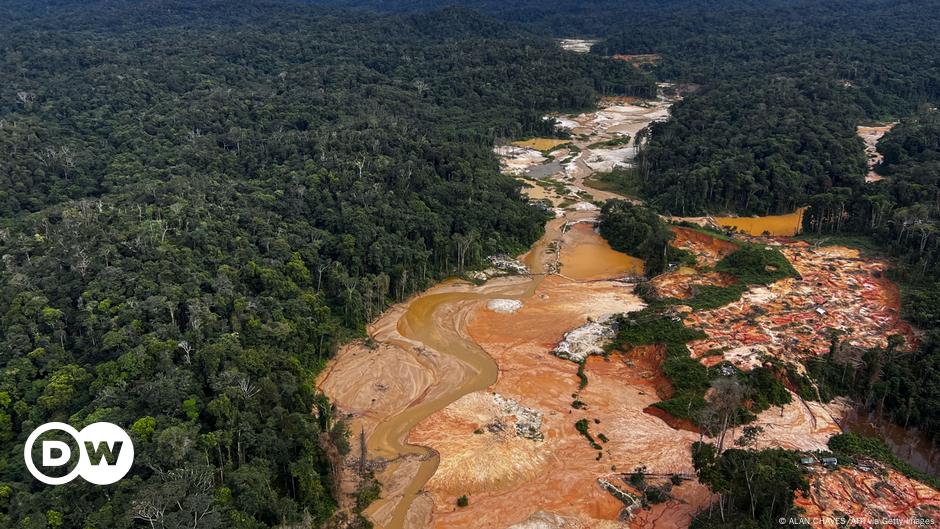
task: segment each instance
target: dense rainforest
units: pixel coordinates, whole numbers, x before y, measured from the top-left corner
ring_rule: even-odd
[[[643,194],[661,210],[682,214],[733,212],[743,214],[785,213],[807,203],[811,196],[842,188],[857,189],[864,185],[865,161],[855,127],[862,122],[909,115],[940,100],[940,58],[937,53],[938,37],[932,29],[940,22],[937,5],[879,1],[801,2],[731,5],[719,2],[716,9],[691,9],[672,18],[675,24],[665,27],[654,24],[615,33],[592,49],[597,54],[659,53],[663,60],[647,68],[661,79],[696,84],[699,92],[674,106],[674,119],[654,126],[639,165]]]
[[[598,54],[659,53],[663,58],[656,66],[643,66],[661,78],[695,84],[697,91],[675,106],[671,120],[652,126],[633,177],[650,204],[663,212],[764,214],[786,212],[806,204],[805,229],[814,239],[841,241],[891,256],[897,265],[890,274],[902,285],[902,315],[926,333],[920,342],[903,347],[896,339],[885,349],[862,350],[850,347],[833,334],[831,353],[807,364],[821,392],[817,397],[852,396],[860,406],[907,428],[916,427],[935,440],[940,436],[940,391],[935,382],[940,371],[940,313],[940,267],[937,260],[940,247],[940,114],[940,57],[937,32],[929,29],[940,23],[940,11],[935,3],[861,1],[856,2],[769,4],[767,9],[716,10],[657,31],[641,28],[613,35],[592,49]],[[877,145],[885,160],[875,169],[884,179],[867,184],[865,161],[855,126],[874,121],[901,121]],[[772,519],[751,513],[747,522],[768,528],[775,525]],[[715,517],[698,520],[701,527],[724,526]]]
[[[23,528],[215,527],[251,528],[290,524],[320,525],[331,516],[335,503],[329,468],[348,447],[347,433],[312,382],[332,352],[387,306],[447,275],[478,264],[488,253],[519,251],[540,235],[545,213],[525,202],[514,179],[501,175],[491,148],[497,138],[553,133],[545,112],[590,108],[601,94],[653,95],[652,77],[601,57],[561,52],[552,41],[458,8],[420,15],[366,15],[286,3],[158,2],[6,2],[0,36],[0,491],[0,526]],[[40,486],[23,468],[23,442],[36,426],[55,419],[80,427],[96,421],[111,421],[129,430],[138,450],[131,476],[111,487],[95,487],[80,480],[58,487]]]
[[[523,1],[510,4],[488,0],[454,1],[557,37],[595,37],[598,41],[591,53],[602,56],[657,54],[661,60],[639,66],[663,81],[686,84],[693,93],[673,107],[673,119],[654,126],[640,158],[641,195],[660,210],[675,214],[729,213],[750,214],[786,213],[821,192],[862,186],[865,159],[854,127],[861,122],[905,117],[940,102],[940,37],[935,29],[940,23],[940,1],[838,0],[829,3],[806,0],[666,0],[661,2],[600,0],[547,2]],[[317,0],[332,5],[350,5],[377,10],[415,11],[429,8],[431,0]]]
[[[645,137],[631,181],[649,205],[664,213],[779,213],[807,204],[806,229],[815,236],[862,240],[897,259],[906,318],[925,330],[937,329],[940,317],[938,250],[940,126],[935,108],[940,98],[940,3],[875,0],[668,0],[458,1],[445,10],[437,0],[330,0],[253,2],[14,0],[0,4],[0,498],[0,526],[25,528],[198,527],[258,528],[285,524],[321,525],[334,510],[330,465],[347,447],[347,433],[311,382],[332,352],[386,306],[446,275],[477,265],[487,254],[522,249],[539,235],[545,213],[526,205],[514,180],[500,175],[490,147],[502,139],[555,133],[544,113],[587,109],[602,95],[653,96],[656,80],[683,83],[685,98]],[[852,352],[834,336],[832,354],[809,367],[824,396],[846,394],[895,421],[940,437],[939,336],[931,330],[911,354],[899,348]],[[57,488],[37,486],[23,467],[22,444],[31,429],[52,419],[80,426],[103,419],[128,428],[139,450],[130,478],[106,490],[77,481]],[[702,515],[697,527],[769,527],[791,504],[780,500],[803,486],[788,454],[731,449],[719,454],[703,449],[696,462],[700,476],[736,514],[728,523]],[[656,256],[668,237],[647,214],[611,204],[606,217],[652,227],[640,237],[620,225],[613,236]],[[888,118],[902,122],[880,142],[882,182],[865,184],[865,158],[855,125]],[[562,54],[548,36],[599,38],[590,55]],[[770,492],[757,503],[739,487],[741,476],[759,467]],[[661,60],[635,68],[610,54],[661,54]]]

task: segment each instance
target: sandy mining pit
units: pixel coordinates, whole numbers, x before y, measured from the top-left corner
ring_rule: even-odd
[[[688,344],[694,355],[710,366],[727,359],[745,370],[760,365],[764,356],[785,359],[798,364],[801,357],[822,355],[829,351],[832,330],[839,331],[845,344],[869,348],[886,346],[890,335],[899,335],[905,339],[907,349],[917,343],[917,334],[900,316],[900,300],[897,286],[887,278],[889,262],[875,258],[862,258],[857,250],[839,246],[815,246],[801,241],[779,238],[774,239],[748,238],[749,242],[763,243],[779,248],[801,276],[782,280],[767,286],[751,286],[738,301],[715,309],[692,312],[685,320],[686,325],[704,330],[708,337]],[[719,272],[682,267],[652,279],[652,283],[659,297],[685,299],[692,297],[695,287],[705,285],[726,286],[734,279]],[[734,249],[732,243],[692,229],[673,227],[676,237],[671,244],[688,251],[696,257],[696,267],[710,267]]]
[[[567,143],[568,143],[568,140],[552,138],[532,138],[530,139],[511,142],[513,146],[524,148],[534,149],[538,151],[548,151]]]
[[[514,175],[521,176],[530,168],[546,162],[547,158],[539,150],[529,147],[511,145],[494,147],[494,151],[500,156],[500,162],[504,172]]]
[[[614,198],[625,198],[613,193],[593,189],[584,184],[584,180],[597,172],[607,172],[619,167],[629,167],[636,154],[636,139],[639,132],[654,122],[667,119],[670,107],[677,99],[663,97],[653,100],[641,100],[629,97],[607,97],[600,102],[598,110],[576,115],[549,116],[573,135],[571,140],[539,138],[494,147],[504,172],[519,177],[528,178],[527,183],[539,186],[534,180],[541,179],[568,187],[567,192],[560,194],[550,190],[526,190],[527,195],[535,199],[546,198],[556,205],[565,199],[575,200],[580,192],[598,201]],[[619,141],[628,138],[626,142],[613,145],[604,145],[609,141]],[[574,144],[575,149],[567,148],[566,143]],[[553,195],[560,199],[554,200]]]
[[[496,146],[504,171],[534,186],[523,189],[532,201],[548,201],[557,217],[547,222],[545,235],[518,261],[499,258],[525,270],[509,276],[484,272],[478,285],[458,280],[447,281],[389,309],[368,328],[372,341],[348,344],[317,382],[355,432],[367,436],[367,463],[382,485],[382,496],[365,514],[383,529],[463,528],[484,529],[619,528],[669,529],[685,527],[713,499],[707,489],[692,479],[674,488],[668,502],[634,510],[610,491],[608,484],[627,495],[636,494],[623,477],[641,464],[656,474],[691,473],[690,445],[701,437],[694,425],[681,423],[650,406],[668,397],[673,389],[659,368],[665,352],[656,345],[588,356],[582,370],[588,384],[581,389],[577,363],[552,353],[567,336],[594,340],[606,332],[571,332],[593,325],[605,326],[610,315],[643,308],[630,283],[642,270],[642,261],[616,252],[594,231],[599,210],[594,202],[623,196],[590,188],[584,181],[608,163],[630,164],[636,134],[653,121],[667,118],[670,99],[641,102],[624,98],[604,100],[598,112],[554,118],[572,132],[575,149],[560,146],[546,157],[532,146]],[[740,301],[718,309],[691,313],[685,324],[703,328],[709,337],[689,345],[704,364],[726,359],[742,367],[758,365],[765,354],[793,360],[828,349],[827,328],[841,329],[852,343],[868,346],[883,344],[887,334],[896,333],[915,341],[913,330],[899,319],[897,288],[884,278],[887,262],[862,258],[852,250],[771,238],[749,240],[779,245],[803,277],[749,290]],[[756,446],[808,450],[823,449],[848,406],[845,402],[807,403],[794,396],[792,404],[760,413],[756,423],[764,428]],[[695,254],[698,263],[654,279],[661,296],[688,298],[701,285],[728,285],[729,277],[708,270],[736,246],[693,229],[676,227],[674,244]],[[792,234],[799,227],[799,212],[767,219],[684,219],[715,226],[726,220],[747,233]],[[342,475],[344,492],[354,492],[360,449],[355,441]],[[608,148],[595,145],[629,134],[631,142]],[[598,450],[574,425],[584,419]],[[470,500],[466,508],[455,505],[463,494]]]
[[[831,436],[842,432],[839,423],[848,406],[845,400],[840,399],[824,404],[817,402],[801,400],[797,395],[791,394],[792,399],[790,403],[782,407],[771,408],[759,414],[757,419],[748,425],[761,427],[765,430],[754,442],[753,447],[758,449],[778,447],[790,450],[805,451],[827,450],[827,443]],[[738,439],[742,433],[741,429],[734,431],[733,439]]]
[[[690,252],[696,259],[696,266],[704,266],[709,267],[713,266],[726,256],[738,249],[738,245],[732,242],[718,238],[694,229],[677,226],[672,226],[671,229],[676,237],[670,242],[675,247]]]
[[[662,381],[651,363],[637,362],[622,354],[589,357],[584,370],[590,383],[580,393],[576,363],[556,357],[550,352],[568,330],[610,314],[643,307],[628,285],[610,281],[574,282],[559,276],[548,277],[520,310],[510,315],[479,311],[469,323],[468,333],[500,365],[500,377],[492,390],[542,414],[542,440],[512,440],[519,445],[512,454],[494,460],[486,453],[502,434],[476,433],[476,429],[493,418],[475,420],[455,429],[448,424],[448,418],[461,412],[459,402],[431,417],[413,430],[411,441],[431,444],[441,455],[441,470],[454,469],[455,475],[440,471],[427,485],[436,505],[434,527],[502,528],[522,522],[540,510],[562,516],[588,528],[616,521],[623,504],[597,485],[597,479],[618,470],[629,471],[641,464],[665,472],[688,471],[691,467],[688,445],[698,437],[691,432],[678,432],[642,410],[659,399],[657,393]],[[587,418],[595,435],[603,434],[608,440],[598,452],[575,429],[576,421]],[[489,463],[477,469],[472,480],[464,474],[467,467],[448,463],[484,459]],[[455,507],[456,497],[467,493],[471,504],[465,508]],[[474,479],[500,485],[472,491]],[[572,408],[575,393],[585,408]],[[700,503],[709,495],[689,494]]]
[[[896,334],[905,338],[907,348],[916,343],[918,334],[898,316],[900,304],[897,286],[885,277],[890,263],[879,259],[862,258],[857,250],[839,246],[813,246],[804,242],[785,239],[746,238],[750,242],[761,242],[778,247],[802,277],[779,281],[769,286],[751,286],[738,301],[716,309],[690,312],[684,321],[687,326],[704,330],[708,338],[689,343],[692,354],[708,366],[727,360],[743,369],[756,367],[769,357],[784,359],[799,367],[806,356],[815,356],[829,352],[831,329],[840,330],[845,343],[866,347],[885,346],[889,335]],[[850,409],[849,403],[839,399],[827,404],[803,401],[794,394],[791,404],[762,412],[755,423],[765,429],[758,439],[756,447],[777,446],[794,450],[823,450],[830,436],[841,431],[839,424]],[[696,268],[683,267],[654,278],[652,283],[660,297],[686,298],[696,285],[709,284],[722,286],[730,279],[708,268],[733,250],[733,244],[703,232],[674,226],[677,236],[671,243],[697,256]]]
[[[657,297],[661,298],[688,299],[693,297],[697,287],[706,286],[724,287],[734,283],[735,279],[730,275],[719,272],[700,272],[693,268],[687,267],[680,267],[675,271],[657,276],[650,281],[655,290]]]
[[[591,188],[584,180],[599,172],[607,172],[619,167],[629,167],[636,154],[636,141],[640,132],[654,122],[668,119],[670,106],[678,99],[661,96],[654,100],[642,100],[626,97],[609,97],[602,100],[597,111],[575,115],[553,116],[559,127],[566,129],[572,134],[572,142],[577,148],[577,152],[555,157],[563,162],[563,171],[552,177],[585,193],[595,200],[621,199],[634,200],[614,193]],[[604,145],[610,141],[616,141],[617,145]],[[624,143],[619,143],[625,138],[630,138]]]
[[[763,354],[799,363],[803,356],[825,354],[830,349],[830,330],[839,330],[846,344],[864,347],[886,347],[889,335],[899,335],[905,338],[908,347],[916,343],[917,338],[911,327],[900,318],[898,289],[887,277],[888,262],[872,258],[861,259],[857,250],[836,246],[813,247],[803,242],[779,242],[781,250],[802,277],[798,279],[786,279],[767,286],[751,287],[738,301],[716,309],[694,312],[686,320],[686,325],[704,330],[709,337],[689,343],[695,357],[704,357],[704,363],[712,365],[724,359],[746,369],[761,364]]]
[[[376,345],[352,344],[344,348],[318,383],[352,425],[353,432],[363,431],[367,438],[369,464],[383,485],[382,498],[365,512],[381,527],[481,527],[474,518],[483,516],[491,527],[504,527],[524,520],[541,508],[593,524],[616,520],[623,505],[597,485],[598,476],[610,471],[611,461],[599,460],[570,417],[573,393],[578,389],[577,365],[548,353],[567,331],[593,319],[642,307],[630,284],[617,280],[642,266],[642,262],[612,251],[594,230],[597,207],[578,208],[576,203],[558,219],[549,222],[544,238],[522,259],[534,273],[545,269],[568,270],[577,277],[525,275],[495,278],[480,286],[460,281],[446,282],[389,310],[368,329]],[[569,461],[571,472],[562,471],[557,488],[542,490],[548,500],[523,512],[513,500],[516,486],[535,494],[549,474],[556,475],[559,461]],[[640,410],[656,400],[655,392],[630,391],[618,396],[617,408],[640,398],[634,406],[637,417],[657,427],[660,437],[652,445],[662,445],[673,430]],[[611,421],[611,447],[619,446],[613,435],[624,438],[634,422],[612,410],[601,416]],[[454,503],[459,494],[471,494],[471,507],[457,511]],[[536,427],[519,428],[520,415],[540,418]],[[348,459],[347,476],[352,472],[359,457],[357,445]],[[529,352],[517,356],[514,344],[500,343],[507,338]],[[476,505],[485,506],[485,515],[475,514]],[[687,462],[688,454],[680,447],[675,448]],[[513,402],[508,408],[498,403]]]
[[[862,139],[865,145],[865,151],[868,161],[868,167],[869,171],[865,177],[865,181],[870,183],[880,181],[883,177],[879,174],[875,172],[875,168],[882,162],[883,156],[877,151],[877,142],[898,123],[895,122],[881,125],[863,126],[857,126],[857,133]]]
[[[568,130],[576,137],[590,136],[591,143],[596,143],[629,134],[634,139],[638,132],[654,122],[667,119],[669,115],[669,107],[673,104],[674,100],[663,98],[655,100],[640,100],[629,97],[606,97],[601,101],[599,110],[580,114],[556,117],[560,127]]]
[[[478,310],[468,322],[468,334],[496,361],[500,374],[495,386],[455,403],[420,423],[412,432],[409,441],[432,446],[441,456],[441,467],[425,488],[434,502],[433,527],[507,528],[542,515],[560,517],[575,527],[602,527],[615,521],[625,505],[598,486],[598,479],[614,480],[642,464],[656,474],[691,473],[690,444],[700,438],[696,432],[674,427],[648,410],[651,405],[669,396],[671,389],[659,369],[664,353],[653,346],[588,357],[584,370],[589,384],[580,391],[575,363],[550,354],[567,333],[591,321],[601,321],[605,315],[643,306],[623,283],[605,280],[577,281],[558,275],[547,277],[519,310],[510,314]],[[840,431],[837,421],[843,409],[841,404],[804,403],[796,397],[790,405],[762,412],[755,423],[765,428],[758,440],[758,447],[776,446],[802,450],[822,450],[830,436]],[[629,523],[631,527],[684,527],[708,502],[711,494],[697,483],[687,482],[673,492],[674,498],[665,504],[635,511]],[[496,413],[484,414],[471,403],[486,402],[495,393],[541,414],[541,439],[522,438],[503,426],[494,431],[487,425],[512,423]],[[598,451],[573,427],[579,419],[586,419],[595,439],[607,438]],[[578,239],[597,235],[584,224],[581,234],[570,229],[565,235]],[[456,508],[457,497],[467,494],[470,506]],[[615,262],[608,273],[618,272]]]

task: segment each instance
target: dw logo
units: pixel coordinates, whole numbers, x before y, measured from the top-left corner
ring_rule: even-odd
[[[29,435],[24,448],[24,456],[26,465],[31,474],[38,480],[48,485],[59,485],[67,483],[79,476],[92,484],[107,485],[117,482],[127,474],[133,464],[134,448],[131,439],[123,429],[111,423],[101,422],[90,424],[79,432],[66,423],[52,422],[40,426]],[[63,476],[55,477],[47,475],[40,471],[33,460],[33,448],[40,435],[55,430],[64,432],[73,438],[78,448],[78,461],[75,467]],[[68,443],[58,440],[42,440],[41,445],[41,466],[51,468],[64,467],[72,458],[72,450]]]

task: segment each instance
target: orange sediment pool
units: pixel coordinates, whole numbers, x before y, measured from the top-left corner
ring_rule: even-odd
[[[516,141],[512,142],[512,145],[519,147],[523,147],[535,149],[541,151],[549,150],[564,144],[569,143],[569,140],[553,138],[532,138],[532,139]]]
[[[561,267],[561,274],[569,278],[580,281],[587,281],[624,276],[642,275],[644,270],[644,261],[617,251],[611,248],[609,244],[594,232],[593,225],[585,223],[580,223],[574,225],[566,236],[567,242],[560,255]]]
[[[807,208],[803,207],[789,214],[758,217],[715,217],[714,219],[720,226],[734,228],[741,232],[754,236],[768,234],[772,236],[795,236],[801,231],[804,212]]]

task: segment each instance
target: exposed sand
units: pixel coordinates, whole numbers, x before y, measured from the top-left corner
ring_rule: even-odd
[[[882,162],[883,156],[877,151],[877,144],[879,140],[897,124],[897,122],[873,126],[857,126],[857,132],[864,142],[866,155],[868,159],[868,165],[869,171],[865,178],[866,182],[875,182],[880,181],[883,177],[875,172],[875,168]]]
[[[522,192],[532,201],[537,201],[546,200],[551,203],[552,207],[557,208],[562,202],[566,200],[567,195],[558,193],[550,187],[542,185],[533,180],[523,178],[522,181],[529,185],[523,188]]]
[[[565,38],[561,39],[558,39],[559,45],[563,50],[579,53],[588,53],[593,45],[600,41],[597,39],[566,38]]]
[[[671,243],[675,247],[691,252],[696,258],[697,266],[711,267],[726,256],[738,249],[738,244],[718,238],[694,229],[677,226],[672,226],[671,229],[676,236]]]
[[[629,525],[634,529],[673,529],[689,527],[693,516],[706,507],[713,498],[707,487],[695,481],[688,481],[677,487],[673,488],[671,494],[675,499],[652,506],[650,510],[638,510]]]
[[[669,115],[669,108],[675,100],[667,99],[640,102],[634,98],[627,98],[609,97],[601,101],[599,110],[572,116],[564,116],[560,121],[562,128],[570,129],[573,134],[584,135],[591,135],[590,142],[595,143],[620,137],[624,134],[629,134],[631,138],[635,139],[639,131],[647,127],[650,123],[667,119]]]
[[[674,271],[665,273],[653,278],[650,283],[654,287],[657,297],[662,298],[688,299],[694,297],[697,288],[703,286],[727,286],[736,282],[733,276],[719,272],[709,272],[701,273],[692,268],[681,267]]]
[[[521,301],[512,299],[493,299],[488,301],[486,306],[490,310],[502,313],[511,313],[515,312],[521,308],[523,304]]]
[[[759,414],[757,419],[748,426],[760,426],[765,430],[757,438],[753,446],[757,448],[779,447],[791,450],[808,451],[827,450],[827,442],[831,436],[842,432],[838,423],[846,409],[844,401],[839,400],[825,405],[818,402],[804,402],[796,394],[791,394],[792,402],[782,407],[774,407]],[[739,428],[732,437],[737,440],[743,432]]]
[[[703,329],[709,337],[689,343],[694,356],[705,357],[710,350],[729,348],[722,355],[709,355],[705,363],[713,364],[725,359],[745,368],[761,364],[763,354],[798,362],[804,356],[825,354],[830,349],[830,329],[840,330],[846,343],[865,347],[886,346],[889,335],[896,334],[906,338],[907,348],[916,343],[917,338],[910,326],[900,319],[897,286],[886,278],[887,262],[875,259],[860,259],[857,250],[835,246],[815,248],[801,242],[787,242],[780,249],[801,275],[801,279],[786,279],[765,287],[754,287],[738,301],[716,309],[694,312],[686,320],[686,325]]]
[[[500,156],[501,164],[505,172],[515,175],[522,175],[531,167],[544,163],[547,159],[539,150],[527,147],[509,146],[498,146],[493,149]]]
[[[658,419],[642,412],[643,408],[659,400],[656,376],[618,353],[607,360],[600,356],[590,357],[584,369],[590,384],[577,397],[586,404],[586,409],[572,409],[573,394],[578,392],[577,365],[549,354],[564,333],[590,319],[643,306],[627,285],[606,281],[576,283],[555,275],[546,279],[525,306],[513,315],[478,311],[467,328],[474,340],[488,352],[500,367],[500,376],[493,390],[544,413],[544,441],[535,444],[542,460],[548,462],[537,475],[529,477],[527,466],[515,471],[526,477],[525,481],[506,480],[506,485],[471,494],[469,507],[446,511],[460,493],[429,482],[428,491],[441,502],[433,527],[503,527],[522,522],[541,510],[574,519],[587,527],[595,522],[615,522],[623,505],[596,484],[597,478],[608,474],[612,467],[628,471],[642,464],[662,472],[689,471],[691,464],[688,444],[697,438],[696,434],[677,432]],[[428,429],[446,438],[433,445],[442,453],[442,468],[448,456],[460,460],[473,458],[474,434],[471,429],[437,428],[432,417],[412,434],[426,440]],[[588,418],[596,435],[602,433],[609,439],[600,456],[573,426],[581,418]],[[500,466],[487,471],[502,476],[506,470]],[[523,503],[510,498],[527,498]]]
[[[561,335],[584,321],[642,307],[630,284],[599,279],[620,277],[635,269],[637,261],[609,249],[592,228],[597,209],[573,209],[547,226],[546,234],[522,260],[536,272],[552,265],[559,255],[577,277],[547,276],[498,278],[479,286],[459,281],[446,282],[386,312],[368,331],[378,345],[372,350],[359,343],[344,347],[318,385],[352,421],[353,431],[366,431],[370,460],[381,458],[391,461],[376,473],[383,486],[382,497],[366,513],[380,527],[423,527],[429,515],[435,527],[451,527],[489,496],[504,507],[486,509],[497,528],[521,521],[541,504],[535,502],[526,514],[500,496],[504,488],[517,484],[535,494],[548,468],[556,468],[562,453],[581,451],[587,457],[570,459],[573,470],[564,483],[582,483],[589,493],[576,495],[566,486],[566,494],[552,495],[549,507],[580,519],[615,520],[623,505],[595,483],[600,471],[609,471],[610,462],[596,461],[594,452],[576,430],[569,416],[572,392],[577,389],[576,365],[548,354]],[[544,416],[544,441],[480,430],[481,423],[508,422],[483,404],[493,390]],[[492,318],[487,331],[507,336],[530,354],[507,357],[485,338],[475,335],[476,322]],[[636,405],[638,416],[659,425],[664,439],[672,430],[639,411],[655,398],[648,396]],[[450,514],[459,492],[473,494],[472,506]],[[494,300],[499,308],[513,301],[514,311],[481,310]],[[498,364],[501,381],[491,387],[489,364],[494,382]],[[634,398],[629,391],[622,398]]]
[[[435,448],[440,455],[441,464],[426,486],[429,490],[455,497],[464,494],[472,495],[489,490],[496,490],[531,479],[545,471],[549,463],[549,454],[544,450],[542,441],[520,435],[516,427],[517,417],[499,406],[490,392],[482,391],[466,395],[421,423],[409,436],[409,441]],[[541,413],[533,409],[534,414]]]

